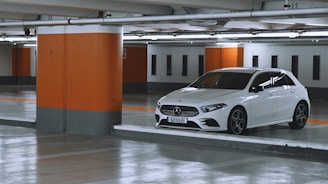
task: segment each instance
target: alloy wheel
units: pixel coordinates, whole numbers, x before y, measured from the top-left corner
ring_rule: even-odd
[[[241,109],[239,108],[235,108],[231,113],[229,119],[228,127],[229,131],[229,133],[240,135],[244,130],[246,123],[246,116],[245,112]]]

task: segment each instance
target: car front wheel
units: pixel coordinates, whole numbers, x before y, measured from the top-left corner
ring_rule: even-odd
[[[245,111],[240,107],[235,107],[231,112],[228,119],[228,133],[229,133],[233,134],[238,135],[242,134],[244,130],[246,127],[247,117]]]
[[[293,122],[289,123],[289,127],[293,129],[299,129],[303,128],[306,124],[308,116],[308,108],[306,103],[304,102],[300,102],[296,107],[293,116]]]

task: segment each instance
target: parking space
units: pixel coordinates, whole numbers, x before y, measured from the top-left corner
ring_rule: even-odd
[[[60,132],[40,131],[34,128],[36,109],[35,88],[7,88],[0,88],[0,137],[1,151],[0,180],[9,183],[67,183],[130,183],[289,183],[324,183],[327,179],[327,158],[328,147],[326,142],[328,129],[327,102],[319,99],[313,103],[313,109],[306,127],[300,130],[292,130],[286,125],[278,125],[252,129],[241,136],[227,134],[227,133],[178,130],[163,128],[155,128],[154,113],[156,102],[163,94],[123,94],[122,125],[116,125],[112,136],[79,134]],[[5,126],[2,124],[16,125],[18,121],[20,126]],[[29,127],[23,127],[25,122]]]
[[[312,106],[312,110],[306,127],[300,130],[291,130],[288,126],[283,124],[252,129],[247,131],[244,136],[260,137],[302,141],[306,142],[321,143],[326,143],[328,127],[328,101],[317,99],[311,100]],[[23,87],[3,86],[0,90],[0,118],[3,120],[10,120],[31,122],[35,122],[36,116],[36,93],[34,87],[27,86]],[[123,96],[122,125],[128,125],[145,127],[150,128],[154,128],[155,124],[154,113],[157,101],[163,94],[156,94],[152,93],[150,94],[124,94]]]

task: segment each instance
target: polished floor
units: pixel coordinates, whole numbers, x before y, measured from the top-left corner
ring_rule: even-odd
[[[305,158],[272,153],[234,149],[180,142],[177,138],[176,141],[141,138],[130,138],[123,136],[84,135],[71,133],[52,132],[37,130],[33,127],[0,125],[0,183],[8,184],[15,183],[82,183],[93,184],[112,183],[116,184],[125,183],[141,184],[150,183],[214,183],[262,184],[269,183],[321,184],[328,183],[328,159],[318,159],[314,157]],[[312,101],[313,107],[308,124],[304,129],[294,131],[283,125],[272,126],[258,129],[253,129],[241,138],[276,140],[292,140],[320,145],[324,149],[328,148],[327,138],[328,124],[328,101],[316,99]],[[5,119],[35,123],[35,89],[30,87],[0,87],[0,119]],[[138,95],[124,95],[123,104],[123,125],[136,126],[151,130],[154,126],[153,108],[161,94],[140,94]],[[210,133],[214,135],[226,135],[223,133]]]
[[[105,136],[85,135],[39,131],[32,128],[18,127],[0,125],[0,183],[9,184],[31,183],[52,184],[79,184],[83,183],[90,184],[160,184],[168,183],[177,184],[219,184],[223,183],[236,184],[284,184],[288,183],[297,184],[323,184],[328,182],[328,162],[312,159],[306,159],[281,156],[256,152],[250,152],[189,144],[161,141],[153,141],[142,139],[133,140],[114,136]]]

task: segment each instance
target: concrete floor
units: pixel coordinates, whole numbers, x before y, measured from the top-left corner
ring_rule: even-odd
[[[45,183],[50,184],[54,183],[77,184],[85,183],[90,184],[140,184],[153,183],[157,184],[172,183],[205,184],[209,183],[250,184],[284,184],[288,183],[299,184],[303,183],[312,184],[328,183],[328,162],[310,159],[306,159],[253,152],[205,146],[194,144],[187,144],[163,141],[155,141],[143,139],[130,139],[113,136],[98,136],[40,131],[30,128],[0,125],[0,183],[11,184]]]
[[[250,130],[245,136],[233,136],[222,133],[206,133],[194,131],[182,131],[166,129],[155,129],[153,109],[160,94],[142,94],[140,95],[124,95],[123,104],[123,125],[116,127],[118,133],[125,127],[131,128],[135,131],[139,129],[139,134],[126,131],[109,136],[74,134],[42,131],[25,127],[0,125],[0,183],[101,183],[215,183],[298,183],[307,183],[311,184],[328,183],[328,151],[327,136],[328,101],[316,100],[312,101],[313,107],[310,117],[311,122],[304,129],[295,131],[288,128],[284,125],[279,125]],[[35,123],[35,89],[30,87],[0,87],[0,119],[15,122]],[[274,146],[264,147],[269,142],[284,145],[296,145],[291,149],[276,148],[281,151],[277,155]],[[281,154],[281,152],[303,152],[304,149],[307,156],[294,156],[294,154]],[[256,148],[261,147],[262,151],[252,151],[238,148],[242,146]],[[234,143],[226,141],[234,139]]]

